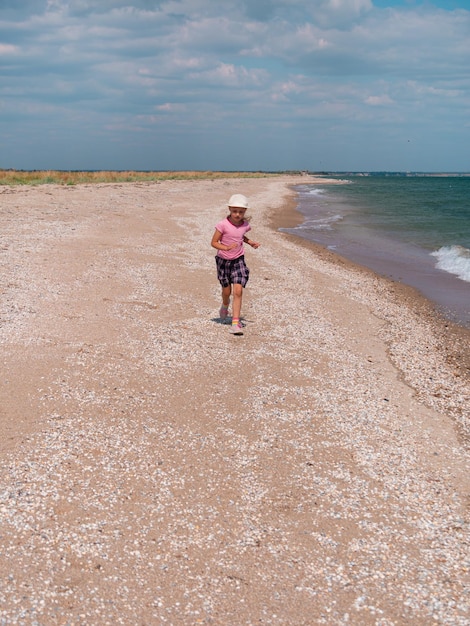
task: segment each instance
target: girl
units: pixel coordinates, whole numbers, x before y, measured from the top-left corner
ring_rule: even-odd
[[[231,195],[228,203],[229,215],[223,220],[216,224],[211,246],[218,250],[216,257],[217,271],[217,277],[222,287],[222,304],[219,313],[221,319],[225,320],[228,314],[228,309],[233,286],[233,298],[232,321],[230,332],[236,335],[243,335],[243,328],[240,318],[243,290],[249,279],[249,268],[245,265],[244,254],[244,242],[256,249],[260,244],[249,239],[245,234],[252,229],[245,216],[248,205],[246,196],[239,194]]]

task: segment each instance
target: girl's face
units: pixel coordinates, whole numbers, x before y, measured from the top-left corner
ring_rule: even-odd
[[[233,223],[237,225],[242,223],[244,220],[246,209],[244,208],[233,207],[229,207],[230,215],[230,219]]]

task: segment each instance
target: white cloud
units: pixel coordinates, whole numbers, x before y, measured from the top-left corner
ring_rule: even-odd
[[[372,95],[365,98],[364,102],[369,105],[374,106],[379,106],[388,105],[393,103],[392,99],[387,95],[373,96]]]
[[[9,55],[16,54],[19,50],[17,46],[9,44],[4,44],[0,43],[0,55],[5,55],[3,56]]]
[[[163,104],[158,106],[155,108],[159,111],[171,113],[180,113],[186,111],[186,107],[184,105],[177,103],[165,103]]]
[[[344,28],[353,21],[357,20],[372,9],[372,2],[369,0],[326,0],[318,2],[320,6],[316,7],[315,14],[312,12],[312,16],[318,15],[318,23],[325,27],[331,27]]]
[[[192,73],[188,76],[196,80],[204,80],[209,84],[225,85],[231,87],[243,87],[256,86],[265,83],[268,75],[266,71],[258,69],[248,69],[242,66],[237,66],[233,64],[220,63],[215,67],[204,72]]]

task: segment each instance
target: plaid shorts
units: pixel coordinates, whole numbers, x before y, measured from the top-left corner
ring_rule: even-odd
[[[226,287],[232,284],[240,284],[245,287],[249,278],[249,268],[245,265],[244,255],[232,260],[224,259],[218,256],[215,257],[217,268],[217,277],[222,287]]]

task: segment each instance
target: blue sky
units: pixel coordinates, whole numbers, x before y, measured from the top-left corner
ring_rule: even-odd
[[[0,168],[33,169],[239,170],[361,170],[470,171],[470,6],[467,0],[402,1],[364,0],[24,0],[0,0]]]

